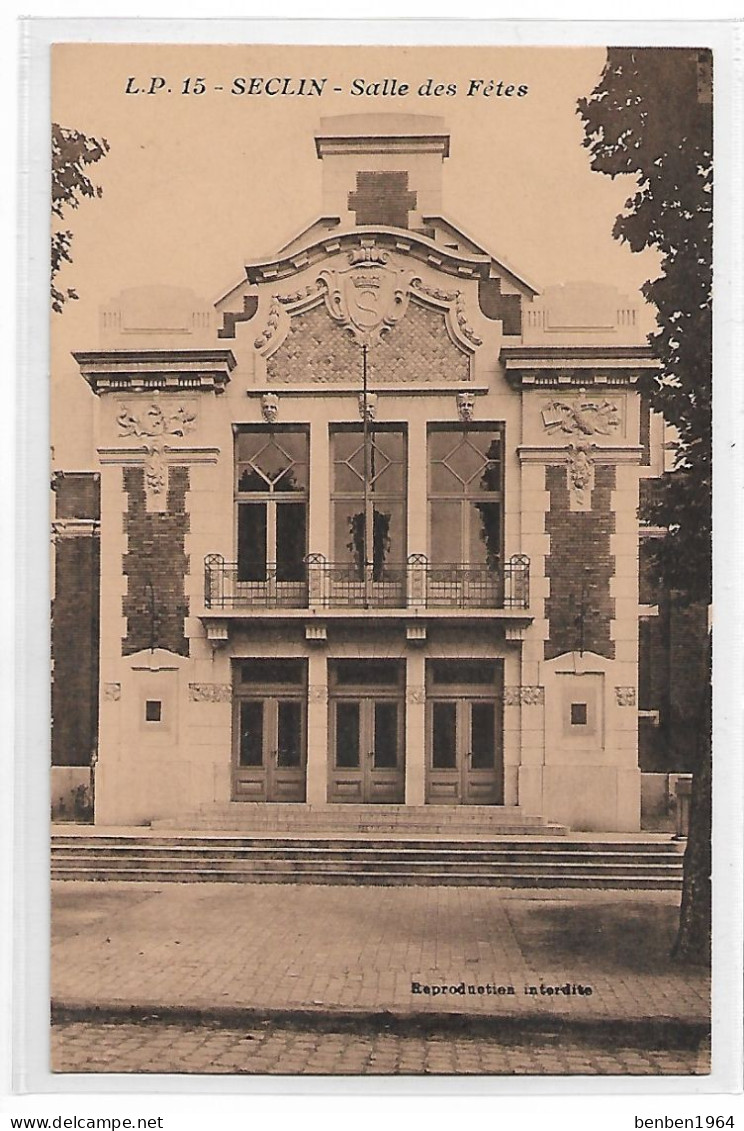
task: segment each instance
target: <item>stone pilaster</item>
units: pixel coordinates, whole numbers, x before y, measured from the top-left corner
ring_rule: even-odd
[[[423,651],[412,650],[408,653],[406,675],[406,720],[405,743],[406,760],[405,771],[405,799],[407,805],[423,805],[425,797],[426,755],[426,707],[425,684],[425,660]]]
[[[307,775],[306,798],[310,805],[323,805],[327,803],[330,749],[329,748],[328,691],[327,661],[325,651],[318,651],[311,649],[308,654],[307,756]]]

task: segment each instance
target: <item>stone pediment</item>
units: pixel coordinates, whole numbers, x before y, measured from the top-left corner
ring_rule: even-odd
[[[419,381],[456,382],[470,379],[470,358],[482,341],[470,323],[465,294],[460,288],[434,286],[423,281],[416,265],[370,241],[329,258],[319,270],[315,280],[299,290],[275,293],[265,307],[263,326],[253,345],[266,359],[268,382],[301,384],[356,379],[363,347],[367,347],[369,377],[379,382],[406,383]]]

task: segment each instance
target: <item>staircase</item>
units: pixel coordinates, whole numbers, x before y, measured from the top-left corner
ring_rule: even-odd
[[[207,831],[226,830],[247,834],[340,834],[377,833],[386,837],[392,834],[434,836],[512,836],[516,835],[561,836],[567,832],[565,826],[550,823],[542,817],[525,814],[519,806],[461,805],[331,804],[321,806],[285,803],[240,802],[203,806],[199,811],[179,817],[155,820],[150,824],[154,830]]]
[[[480,835],[434,836],[368,833],[311,835],[295,831],[290,837],[274,833],[232,835],[213,831],[189,832],[132,831],[109,833],[55,833],[52,846],[52,878],[56,880],[113,880],[167,882],[206,882],[383,885],[448,885],[520,888],[679,889],[682,876],[682,855],[676,844],[667,838],[621,839],[594,839],[549,835]]]

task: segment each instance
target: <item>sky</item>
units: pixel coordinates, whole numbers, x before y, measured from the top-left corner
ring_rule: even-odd
[[[242,278],[244,262],[273,252],[320,213],[321,167],[312,138],[321,116],[379,111],[443,115],[451,134],[451,150],[443,169],[443,213],[539,288],[576,279],[610,283],[631,294],[658,271],[655,253],[634,254],[611,237],[613,221],[635,186],[628,178],[611,179],[591,171],[576,102],[597,84],[606,56],[603,48],[497,47],[336,47],[103,44],[67,43],[52,48],[52,117],[59,124],[109,141],[110,152],[91,172],[104,194],[70,214],[73,263],[59,275],[58,285],[75,287],[81,297],[52,318],[52,365],[53,441],[55,465],[69,469],[89,466],[92,458],[91,399],[70,351],[98,347],[98,307],[126,287],[157,283],[188,287],[211,302]],[[327,77],[326,92],[320,97],[231,95],[236,77]],[[354,79],[370,83],[393,79],[409,84],[410,94],[351,95]],[[526,96],[483,95],[488,80],[529,88]],[[430,78],[457,91],[454,96],[419,96],[418,88]],[[126,94],[128,89],[148,90],[154,77],[167,83],[157,94]],[[193,92],[198,78],[204,79],[205,94],[181,94],[186,79]],[[485,80],[476,94],[468,95],[473,78]]]

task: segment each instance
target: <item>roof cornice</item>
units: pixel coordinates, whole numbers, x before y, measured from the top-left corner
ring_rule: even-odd
[[[317,132],[315,136],[316,153],[319,159],[329,155],[353,153],[357,154],[380,153],[419,153],[426,152],[440,154],[443,159],[449,157],[450,135],[445,132],[437,132],[414,134],[339,134]]]
[[[235,368],[236,360],[231,350],[195,349],[134,349],[73,352],[82,374],[95,394],[126,391],[131,392],[208,392],[221,393],[230,378],[229,374]]]
[[[584,346],[543,344],[504,346],[501,350],[500,358],[515,367],[519,364],[525,367],[542,363],[575,359],[579,362],[587,360],[606,360],[633,359],[642,362],[651,362],[654,366],[659,365],[649,345],[618,345],[598,343]]]
[[[600,387],[630,387],[635,385],[644,370],[658,369],[659,363],[647,345],[596,345],[589,346],[509,346],[501,348],[500,359],[505,368],[505,376],[512,387],[521,389],[536,388],[553,388],[562,389]]]
[[[311,239],[306,245],[296,248],[292,252],[270,260],[253,261],[245,265],[246,276],[252,284],[271,283],[297,274],[333,254],[359,246],[375,246],[403,253],[444,273],[460,278],[488,278],[493,260],[487,255],[462,254],[442,246],[418,232],[396,228],[372,226],[360,226],[349,230],[331,233]]]

